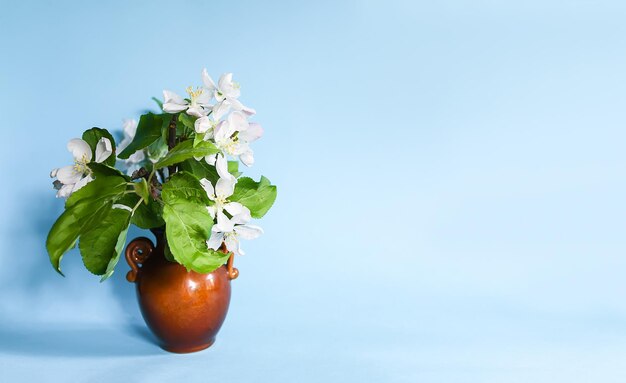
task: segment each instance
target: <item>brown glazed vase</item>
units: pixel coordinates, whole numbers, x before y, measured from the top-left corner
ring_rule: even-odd
[[[205,349],[212,345],[228,311],[231,293],[230,281],[238,276],[238,270],[232,267],[233,255],[229,258],[228,263],[208,274],[200,274],[193,271],[188,271],[181,265],[168,261],[164,255],[165,240],[162,230],[153,230],[157,240],[156,248],[150,239],[143,237],[135,238],[126,248],[125,257],[131,268],[127,275],[127,281],[135,283],[140,308],[144,319],[151,330],[157,337],[165,350],[177,353],[189,353]],[[226,251],[223,246],[222,251]]]

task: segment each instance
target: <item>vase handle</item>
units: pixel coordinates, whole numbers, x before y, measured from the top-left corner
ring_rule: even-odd
[[[236,279],[238,277],[239,273],[238,269],[233,267],[234,257],[235,257],[233,252],[231,254],[227,262],[227,271],[229,279],[232,280]]]
[[[238,269],[233,267],[234,259],[235,255],[232,251],[231,254],[229,258],[228,259],[226,267],[227,267],[227,274],[230,280],[234,280],[238,277],[239,273]],[[223,242],[218,250],[226,254],[230,251],[226,248],[226,244]]]
[[[125,255],[127,262],[132,269],[127,273],[126,278],[129,282],[136,282],[140,269],[139,265],[145,262],[151,254],[154,249],[154,246],[151,240],[145,237],[138,237],[129,243],[126,248]]]

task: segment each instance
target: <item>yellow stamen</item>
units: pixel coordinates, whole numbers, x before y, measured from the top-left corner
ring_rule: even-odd
[[[74,168],[76,172],[84,174],[90,174],[91,170],[87,165],[89,161],[88,157],[84,154],[80,159],[76,159],[75,162]]]
[[[237,146],[237,139],[233,140],[234,139],[231,139],[223,145],[223,150],[227,152],[228,154],[233,155]]]
[[[203,93],[203,89],[200,87],[199,87],[194,91],[192,87],[190,86],[186,88],[186,92],[187,92],[191,99],[191,100],[195,100],[197,98]]]

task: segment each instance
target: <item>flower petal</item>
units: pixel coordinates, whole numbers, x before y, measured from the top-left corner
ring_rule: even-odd
[[[220,77],[218,81],[218,87],[219,87],[221,91],[223,88],[227,88],[232,85],[232,78],[233,74],[231,73],[225,73],[220,76]]]
[[[224,205],[224,209],[232,216],[231,221],[235,224],[241,225],[248,223],[251,219],[251,214],[249,209],[241,204],[237,202],[230,202]]]
[[[232,232],[234,228],[234,223],[225,215],[223,211],[216,209],[216,213],[217,223],[213,226],[217,229],[216,230],[221,232],[228,233]]]
[[[229,146],[229,154],[230,154],[234,156],[238,156],[250,150],[249,146],[245,141],[241,140],[239,140],[230,145]]]
[[[92,152],[91,148],[87,142],[81,139],[76,138],[70,140],[67,145],[67,149],[71,152],[75,160],[86,163],[91,161],[92,157]]]
[[[230,215],[234,217],[235,216],[242,213],[246,208],[240,203],[238,202],[229,202],[224,205],[224,210],[226,210]]]
[[[188,106],[188,102],[182,98],[182,97],[175,93],[170,91],[165,90],[163,91],[164,99],[163,106],[163,110],[168,113],[175,113],[180,112],[186,110]]]
[[[68,184],[70,185],[63,185],[58,191],[56,195],[57,198],[66,198],[70,196],[72,192],[74,185],[72,184]]]
[[[236,181],[234,177],[230,178],[219,178],[216,184],[215,189],[216,196],[218,196],[218,198],[225,199],[229,197],[233,194]]]
[[[227,120],[232,130],[241,132],[248,129],[249,125],[247,118],[243,113],[238,111],[234,111],[229,115]]]
[[[258,226],[254,225],[239,225],[235,226],[234,230],[238,235],[247,240],[258,238],[262,234],[264,233],[262,228]]]
[[[196,103],[202,105],[200,106],[204,106],[208,105],[211,100],[214,94],[206,90],[202,90],[202,93],[196,97],[195,101]]]
[[[227,235],[225,236],[225,240],[226,248],[234,253],[238,255],[244,255],[244,253],[241,249],[238,241],[236,235]]]
[[[222,243],[224,238],[224,234],[220,232],[214,231],[212,231],[209,240],[207,240],[207,247],[214,250],[218,250]]]
[[[164,103],[163,106],[163,110],[167,113],[176,113],[181,112],[187,109],[187,105],[181,105],[173,103]]]
[[[248,116],[252,116],[256,114],[256,110],[252,108],[245,106],[242,105],[241,111]]]
[[[181,105],[187,105],[188,103],[185,99],[176,93],[171,91],[165,90],[163,92],[164,100],[164,104],[167,103],[171,103]]]
[[[214,188],[212,184],[208,179],[204,178],[200,180],[201,185],[205,191],[209,199],[214,201],[216,197],[215,196],[215,192]]]
[[[212,206],[206,206],[206,208],[212,219],[215,219],[216,213],[216,206],[214,205]]]
[[[225,100],[229,102],[232,109],[236,111],[241,111],[244,109],[244,105],[238,100],[234,98],[228,98],[230,99]]]
[[[222,143],[229,142],[232,135],[234,131],[228,121],[221,121],[214,127],[214,135],[215,141],[218,146]]]
[[[247,142],[252,142],[258,139],[263,135],[264,131],[260,124],[252,122],[248,124],[248,129],[239,133],[238,137],[242,140],[243,140]]]
[[[233,73],[224,73],[220,78],[218,82],[218,87],[220,92],[227,98],[238,98],[240,95],[240,91],[238,87],[234,83],[232,79]]]
[[[222,154],[218,154],[216,160],[215,166],[218,174],[221,178],[226,178],[228,179],[235,178],[233,175],[228,172],[228,162],[224,155]]]
[[[240,155],[239,154],[239,158],[244,165],[248,167],[251,167],[254,163],[253,151],[250,149]]]
[[[220,120],[223,116],[227,114],[231,107],[230,101],[229,103],[227,99],[217,103],[213,106],[212,110],[213,118],[216,120]]]
[[[76,183],[74,185],[72,192],[73,193],[80,189],[93,180],[93,176],[92,178],[89,174],[81,179]]]
[[[206,68],[204,68],[202,72],[202,80],[205,88],[207,89],[208,93],[212,94],[215,92],[216,88],[215,84],[211,77],[210,77]]]
[[[133,119],[127,119],[123,120],[123,129],[124,135],[132,140],[134,137],[136,133],[137,125],[137,120]]]
[[[205,115],[207,113],[202,106],[198,105],[194,106],[192,106],[187,109],[187,114],[193,116],[197,117],[201,117]]]
[[[72,185],[79,181],[83,177],[82,173],[77,171],[75,166],[70,165],[58,169],[56,175],[57,179],[62,183],[66,185]]]
[[[195,121],[194,126],[194,130],[198,133],[206,133],[212,126],[211,120],[206,116],[202,116]]]
[[[101,163],[110,157],[113,151],[111,143],[109,139],[103,136],[96,145],[95,154],[95,160],[97,163]]]
[[[216,162],[217,154],[214,154],[206,156],[205,155],[204,159],[207,164],[212,165],[214,166]]]

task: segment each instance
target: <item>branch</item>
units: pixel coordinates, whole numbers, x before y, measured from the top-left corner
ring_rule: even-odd
[[[175,147],[176,143],[176,121],[178,116],[177,114],[173,114],[168,128],[168,149],[171,150]],[[176,171],[176,167],[177,166],[173,165],[168,167],[168,171],[170,178]]]

